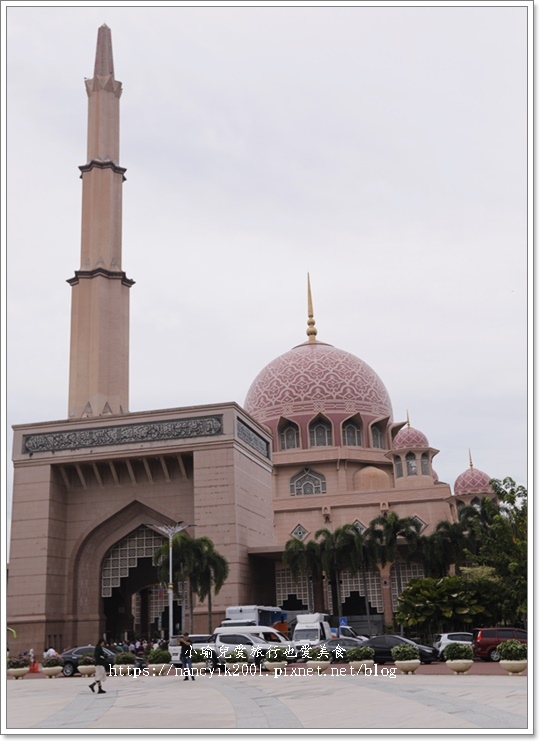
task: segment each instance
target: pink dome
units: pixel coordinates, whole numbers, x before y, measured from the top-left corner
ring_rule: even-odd
[[[333,413],[346,415],[358,413],[364,413],[377,417],[392,417],[392,406],[387,390],[378,375],[365,363],[355,356],[325,343],[317,342],[307,342],[297,346],[269,363],[256,377],[247,394],[244,407],[259,422],[266,424],[283,416],[289,417],[296,414]]]
[[[393,444],[393,449],[412,448],[428,448],[429,444],[427,438],[423,433],[412,427],[405,427],[399,431],[394,439]]]
[[[469,468],[456,479],[454,486],[454,493],[456,496],[468,494],[494,494],[490,482],[491,477],[485,473],[474,468]]]

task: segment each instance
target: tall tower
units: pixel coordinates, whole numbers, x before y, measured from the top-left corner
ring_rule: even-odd
[[[81,267],[68,282],[72,288],[69,400],[68,414],[70,419],[127,413],[129,393],[129,289],[135,282],[127,278],[121,267],[122,231],[122,185],[126,168],[119,167],[119,101],[122,91],[122,83],[114,79],[111,31],[105,24],[99,28],[93,78],[85,81],[88,98],[88,130],[87,163],[80,167],[83,184],[82,201]]]

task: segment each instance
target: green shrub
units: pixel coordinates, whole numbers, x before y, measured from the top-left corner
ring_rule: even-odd
[[[54,656],[44,659],[42,662],[42,667],[47,668],[61,666],[59,667],[64,667],[64,660],[59,656]]]
[[[419,659],[419,649],[415,646],[405,643],[394,646],[391,650],[392,658],[396,661],[406,661]]]
[[[149,652],[148,659],[148,664],[163,664],[170,663],[171,657],[169,651],[161,649],[154,649]]]
[[[444,648],[443,655],[445,660],[473,660],[473,651],[471,645],[456,643],[450,643]]]
[[[207,657],[203,649],[197,648],[191,648],[191,658],[193,663],[204,663]]]
[[[497,650],[500,660],[523,660],[527,659],[527,645],[517,640],[513,639],[501,643],[497,646]]]
[[[94,653],[85,653],[78,662],[79,667],[80,666],[88,666],[95,665]]]
[[[351,648],[346,651],[346,657],[348,661],[352,661],[373,660],[375,653],[374,649],[370,646],[356,646],[358,647]]]
[[[278,662],[287,661],[288,658],[287,649],[281,646],[276,646],[275,648],[273,647],[266,652],[265,661],[268,662]]]
[[[118,652],[114,657],[114,665],[120,665],[135,664],[136,656],[131,652]]]
[[[28,657],[16,657],[9,660],[8,664],[8,668],[16,669],[29,667],[30,661]]]

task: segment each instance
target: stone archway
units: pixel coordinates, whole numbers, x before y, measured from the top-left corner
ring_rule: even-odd
[[[72,613],[67,616],[72,632],[71,645],[82,645],[86,643],[95,643],[97,639],[105,633],[106,621],[101,593],[102,566],[107,555],[115,545],[139,527],[151,523],[173,525],[173,520],[138,500],[134,500],[130,504],[101,521],[94,524],[88,534],[78,542],[74,550],[76,554],[70,566],[69,582],[71,586],[71,599]]]

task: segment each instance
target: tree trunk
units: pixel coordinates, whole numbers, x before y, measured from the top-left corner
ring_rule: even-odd
[[[211,636],[213,634],[213,630],[212,623],[213,620],[212,615],[212,585],[210,585],[210,588],[208,594],[208,632]]]
[[[363,581],[365,602],[366,612],[368,627],[368,632],[371,637],[372,631],[372,627],[370,610],[370,606],[368,594],[367,580],[366,569],[364,566],[362,570],[363,577]]]

